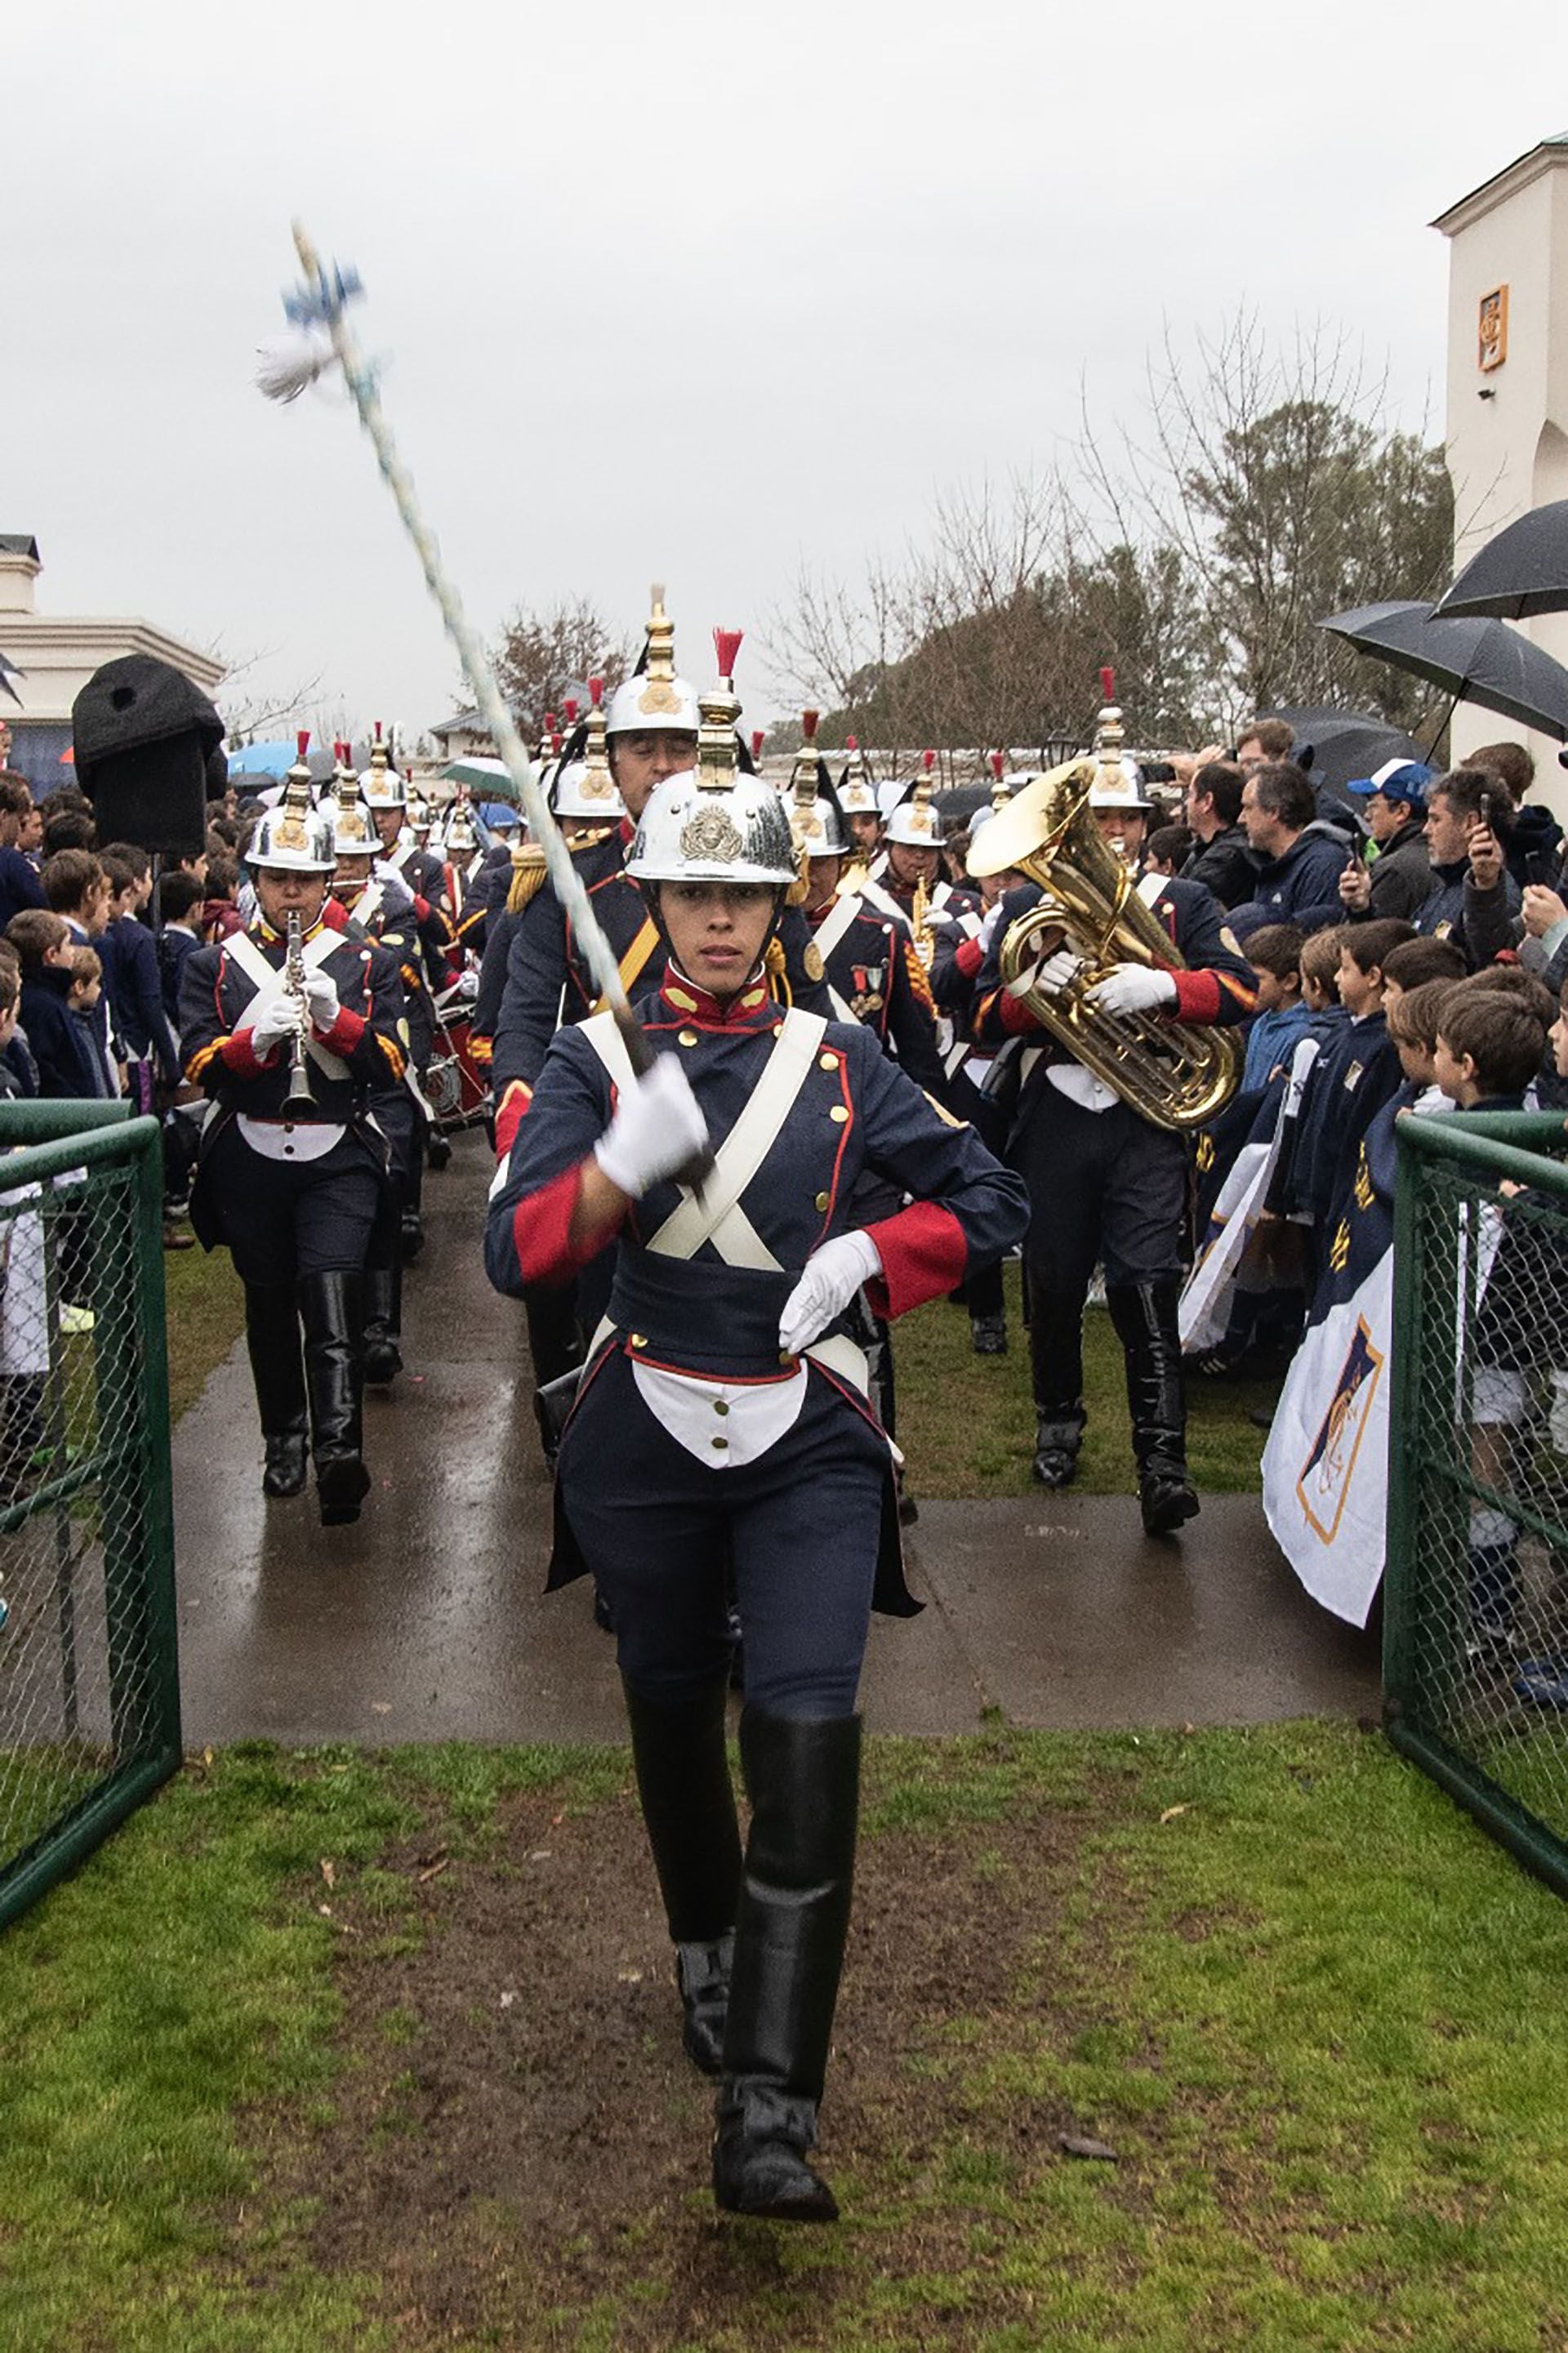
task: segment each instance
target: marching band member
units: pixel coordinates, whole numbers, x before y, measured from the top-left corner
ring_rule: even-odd
[[[837,799],[849,834],[853,860],[862,869],[868,869],[879,851],[883,823],[876,789],[856,734],[849,734],[845,741],[848,757],[840,778]]]
[[[735,776],[731,698],[706,697],[699,770],[663,782],[644,805],[627,867],[665,943],[660,987],[638,1008],[654,1063],[638,1078],[609,1015],[562,1029],[491,1195],[486,1261],[499,1288],[566,1280],[613,1241],[615,1287],[560,1448],[555,1585],[589,1567],[612,1602],[643,1810],[677,1952],[689,2053],[720,2079],[712,2185],[721,2208],[788,2219],[832,2220],[833,2194],[805,2160],[815,2138],[849,1909],[858,1782],[858,1682],[873,1599],[903,1615],[912,1609],[898,1563],[889,1451],[871,1415],[841,1317],[862,1286],[893,1316],[952,1287],[973,1255],[999,1256],[1024,1230],[1024,1187],[900,1072],[868,1029],[778,1005],[767,986],[767,954],[798,865],[783,802],[771,785]],[[727,1566],[743,1621],[745,1695],[739,1742],[753,1820],[742,1859],[724,1748]],[[848,1206],[864,1175],[884,1177],[910,1204],[866,1227]],[[680,1172],[709,1145],[714,1161],[695,1190]]]
[[[321,1522],[328,1525],[356,1520],[370,1482],[361,1450],[361,1348],[363,1271],[384,1192],[385,1145],[367,1115],[373,1095],[401,1079],[406,1038],[395,962],[369,943],[354,944],[321,922],[333,858],[330,819],[310,810],[304,736],[281,803],[262,819],[247,854],[258,910],[248,929],[192,954],[181,975],[180,1025],[185,1076],[211,1097],[192,1200],[192,1223],[205,1249],[226,1242],[246,1289],[247,1335],[265,1445],[264,1493],[270,1497],[297,1495],[305,1484],[307,1434],[313,1452]]]
[[[1097,1260],[1104,1262],[1107,1304],[1123,1352],[1143,1524],[1149,1534],[1171,1535],[1200,1508],[1188,1478],[1177,1303],[1187,1256],[1188,1150],[1184,1136],[1154,1124],[1056,1039],[1024,997],[1032,991],[1072,1005],[1082,959],[1064,944],[1004,987],[999,962],[1008,931],[1043,898],[1033,881],[1005,895],[990,947],[973,942],[958,958],[975,966],[977,1039],[997,1048],[1019,1039],[1027,1049],[1006,1155],[1028,1182],[1032,1212],[1025,1252],[1037,1432],[1033,1475],[1045,1487],[1064,1487],[1075,1477],[1084,1420],[1081,1320]],[[1139,892],[1187,968],[1121,960],[1084,992],[1089,1008],[1105,1018],[1152,1014],[1175,1024],[1238,1024],[1254,1008],[1253,976],[1205,886],[1152,876]],[[1053,795],[1089,781],[1089,764],[1079,761],[1027,786],[976,835],[971,871],[997,873],[1042,849]],[[1100,760],[1088,792],[1089,815],[1120,858],[1136,852],[1144,815],[1121,765],[1120,714],[1112,706],[1100,715]]]
[[[411,1179],[402,1194],[400,1214],[403,1258],[411,1262],[423,1244],[422,1185],[426,1155],[435,1166],[450,1154],[447,1138],[438,1137],[422,1088],[434,1057],[437,1026],[433,999],[447,982],[447,955],[454,941],[452,913],[446,901],[446,876],[441,863],[419,846],[406,822],[409,807],[406,785],[391,759],[378,720],[367,768],[360,774],[360,792],[382,846],[371,879],[395,901],[401,892],[410,895],[416,936],[412,954],[405,959],[409,974],[409,1061],[421,1119]]]

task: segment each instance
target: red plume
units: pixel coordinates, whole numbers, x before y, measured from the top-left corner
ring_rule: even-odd
[[[802,712],[802,731],[805,743],[808,744],[815,740],[820,714],[816,709],[806,709]]]
[[[554,755],[559,756],[563,747],[563,737],[558,728],[552,728],[550,740],[552,751]]]
[[[595,709],[600,708],[603,702],[605,682],[603,677],[593,677],[588,681],[591,703]]]
[[[374,723],[374,733],[375,742],[379,744],[382,740],[383,733],[383,726],[381,721],[377,720]]]
[[[754,762],[761,759],[763,746],[765,740],[765,731],[761,729],[752,731],[751,741],[752,755]]]
[[[934,767],[937,756],[935,749],[926,749],[922,754],[923,765],[928,777]]]
[[[852,753],[858,749],[858,734],[850,733],[846,736],[846,748]]]
[[[300,761],[304,761],[309,749],[310,739],[310,731],[307,729],[297,730],[297,756]]]
[[[740,649],[743,640],[743,631],[715,628],[713,636],[719,676],[727,681],[732,679]]]
[[[578,714],[579,705],[576,698],[569,698],[564,701],[563,708],[566,720],[569,726],[574,725]]]
[[[1114,702],[1114,670],[1109,666],[1101,667],[1100,675],[1103,697],[1107,703]]]
[[[547,711],[544,715],[544,728],[546,732],[553,734],[557,727],[557,714],[552,711]]]
[[[999,750],[994,752],[989,755],[991,766],[994,779],[1001,780],[1005,768],[1004,754]]]

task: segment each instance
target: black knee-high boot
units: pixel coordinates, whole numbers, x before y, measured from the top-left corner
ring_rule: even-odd
[[[677,1957],[677,1974],[684,2011],[683,2042],[688,2053],[703,2073],[720,2074],[742,1868],[739,1828],[725,1744],[726,1679],[696,1698],[672,1704],[649,1701],[624,1682],[640,1802]]]
[[[402,1282],[401,1256],[395,1254],[390,1265],[367,1267],[364,1278],[364,1315],[363,1380],[378,1388],[390,1385],[404,1367],[400,1351]]]
[[[1178,1315],[1180,1281],[1173,1277],[1128,1286],[1107,1286],[1107,1303],[1125,1356],[1128,1395],[1144,1528],[1150,1535],[1171,1535],[1199,1511],[1199,1501],[1188,1477],[1185,1451],[1185,1412]]]
[[[1079,1293],[1052,1292],[1032,1278],[1028,1283],[1029,1324],[1032,1381],[1037,1423],[1036,1448],[1032,1467],[1034,1479],[1047,1488],[1065,1488],[1076,1476],[1084,1422],[1082,1345],[1083,1299]]]
[[[805,2160],[815,2142],[849,1913],[858,1818],[860,1729],[858,1716],[817,1720],[785,1719],[748,1706],[741,1718],[741,1757],[753,1810],[742,1889],[712,2163],[715,2199],[727,2211],[802,2221],[834,2221],[838,2211],[832,2192]]]
[[[247,1284],[245,1288],[247,1341],[265,1446],[263,1493],[271,1499],[299,1495],[305,1484],[308,1428],[306,1389],[301,1356],[300,1323],[293,1284]]]
[[[371,1482],[362,1456],[362,1382],[363,1278],[358,1272],[334,1271],[300,1277],[299,1294],[305,1335],[305,1367],[321,1518],[324,1526],[356,1521]]]

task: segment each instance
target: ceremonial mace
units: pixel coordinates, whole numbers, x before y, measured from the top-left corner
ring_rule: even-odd
[[[293,224],[293,236],[304,282],[282,298],[286,314],[298,333],[264,350],[257,381],[268,398],[289,402],[334,365],[339,366],[366,432],[458,653],[466,680],[500,754],[604,1002],[622,1035],[634,1071],[640,1076],[651,1067],[654,1053],[631,1011],[616,955],[599,925],[591,900],[553,818],[482,644],[443,565],[437,542],[420,511],[411,477],[400,459],[381,406],[374,367],[363,358],[346,321],[346,305],[363,291],[357,270],[321,264],[302,225]],[[682,1172],[682,1182],[700,1183],[700,1171]]]

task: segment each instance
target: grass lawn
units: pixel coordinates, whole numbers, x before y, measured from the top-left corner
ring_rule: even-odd
[[[177,1419],[195,1400],[210,1373],[225,1359],[244,1328],[244,1291],[226,1249],[208,1253],[197,1247],[184,1251],[164,1251],[171,1419]]]
[[[904,1318],[895,1328],[900,1441],[907,1456],[910,1484],[917,1496],[940,1499],[1027,1494],[1035,1431],[1019,1271],[1016,1264],[1005,1270],[1010,1353],[1000,1358],[973,1356],[967,1313],[940,1301]],[[1188,1386],[1190,1464],[1199,1493],[1255,1492],[1266,1433],[1247,1419],[1251,1408],[1272,1405],[1279,1385],[1274,1382],[1192,1381]],[[1105,1308],[1096,1305],[1086,1314],[1085,1390],[1088,1418],[1077,1491],[1105,1494],[1137,1492],[1128,1425],[1122,1353]]]
[[[1194,1736],[1019,1736],[999,1726],[963,1743],[870,1743],[859,1885],[822,2152],[846,2211],[836,2232],[716,2222],[705,2189],[706,2091],[679,2057],[665,1948],[622,1752],[458,1750],[289,1757],[252,1747],[195,1767],[0,1942],[0,2341],[17,2353],[335,2353],[346,2348],[1042,2348],[1536,2353],[1568,2343],[1568,2039],[1562,2031],[1563,1911],[1373,1735],[1303,1724]],[[1115,2159],[1066,2154],[1061,2134],[1097,2138]]]

